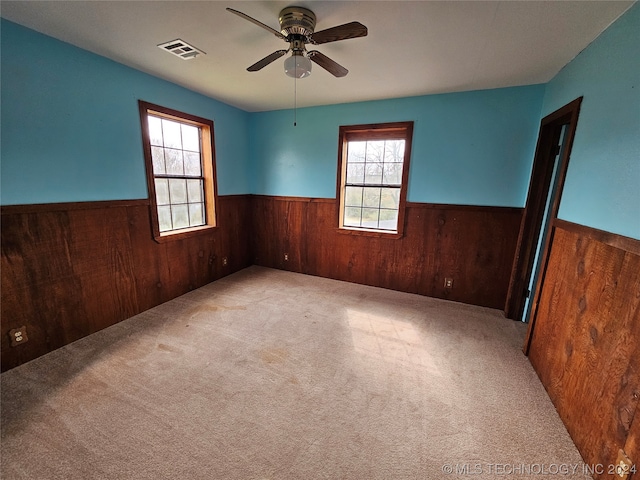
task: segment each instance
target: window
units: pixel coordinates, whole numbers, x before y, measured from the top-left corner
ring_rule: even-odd
[[[338,178],[338,196],[340,200],[339,225],[342,230],[357,232],[370,232],[374,234],[387,234],[401,236],[404,222],[404,214],[413,126],[413,122],[394,123],[340,127]]]
[[[213,129],[213,121],[139,101],[149,193],[152,213],[152,225],[154,237],[159,240],[199,231],[215,226],[215,201],[216,197]]]

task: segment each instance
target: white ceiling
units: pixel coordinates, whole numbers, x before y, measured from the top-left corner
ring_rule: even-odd
[[[293,80],[284,74],[283,57],[258,72],[248,73],[245,68],[276,50],[287,48],[286,43],[251,23],[226,11],[226,7],[235,8],[278,30],[278,12],[286,6],[299,5],[313,10],[317,17],[316,31],[356,20],[369,27],[369,36],[314,47],[351,71],[345,78],[336,78],[315,64],[311,76],[297,82],[297,107],[543,83],[549,80],[634,3],[629,1],[315,1],[58,1],[2,1],[0,7],[2,17],[248,111],[262,111],[293,107]],[[179,38],[208,53],[193,60],[185,61],[159,49],[157,44]]]

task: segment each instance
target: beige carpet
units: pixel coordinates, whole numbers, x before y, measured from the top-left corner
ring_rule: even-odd
[[[582,461],[521,348],[525,325],[504,319],[500,311],[253,266],[3,374],[2,378],[2,479],[310,479],[583,478]]]

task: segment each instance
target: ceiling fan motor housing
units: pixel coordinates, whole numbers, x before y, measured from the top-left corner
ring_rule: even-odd
[[[281,9],[279,17],[280,32],[269,26],[239,11],[229,8],[227,10],[268,31],[289,44],[289,48],[276,51],[247,68],[251,72],[258,71],[291,51],[291,55],[285,61],[285,73],[296,78],[303,78],[311,72],[311,62],[315,63],[336,77],[343,77],[348,74],[348,70],[317,50],[307,52],[306,43],[317,45],[366,36],[368,32],[367,27],[358,22],[352,22],[315,32],[316,16],[311,10],[303,7],[293,6]]]
[[[279,19],[282,34],[287,37],[291,35],[301,35],[308,38],[314,31],[316,23],[316,16],[312,11],[302,7],[296,7],[294,6],[285,8],[280,12]]]

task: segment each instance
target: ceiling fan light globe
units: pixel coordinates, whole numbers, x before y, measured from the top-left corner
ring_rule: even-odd
[[[310,75],[312,66],[311,60],[305,56],[301,55],[292,55],[285,60],[284,65],[285,72],[287,76],[294,78],[304,78]]]

